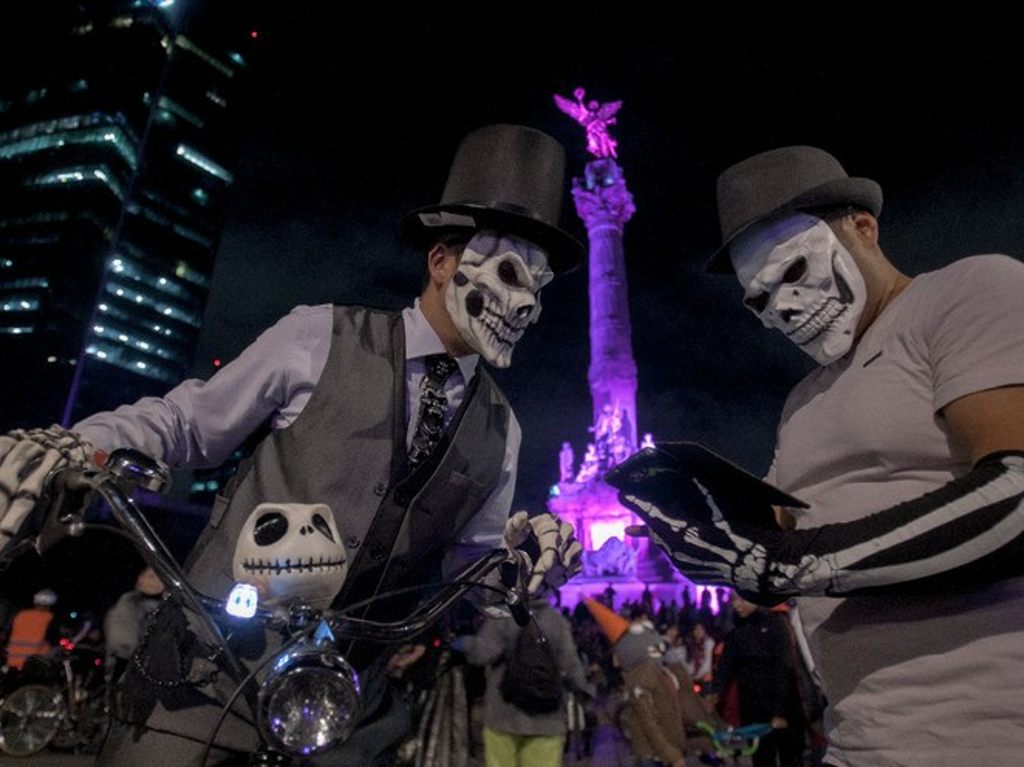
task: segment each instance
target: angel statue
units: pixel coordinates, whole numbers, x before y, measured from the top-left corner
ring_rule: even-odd
[[[554,94],[553,98],[559,109],[571,117],[584,127],[586,131],[588,151],[597,158],[617,158],[617,141],[608,134],[608,127],[616,122],[615,115],[622,105],[622,100],[602,104],[595,100],[585,101],[585,90],[581,87],[574,90],[575,103],[566,97]]]

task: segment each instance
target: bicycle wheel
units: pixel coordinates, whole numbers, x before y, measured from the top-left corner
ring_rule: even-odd
[[[36,753],[46,747],[57,731],[61,720],[63,704],[59,689],[53,686],[33,684],[22,687],[11,693],[0,707],[0,751],[12,756],[26,756]]]

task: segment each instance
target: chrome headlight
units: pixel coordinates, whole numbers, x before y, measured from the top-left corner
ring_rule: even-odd
[[[360,706],[360,683],[357,673],[345,659],[331,648],[307,640],[278,658],[261,687],[259,695],[259,722],[261,731],[268,743],[277,749],[296,756],[317,754],[331,749],[347,739],[355,726]]]

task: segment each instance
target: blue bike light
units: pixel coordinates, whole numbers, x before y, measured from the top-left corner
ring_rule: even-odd
[[[308,756],[330,750],[348,738],[354,728],[360,708],[360,683],[357,674],[350,664],[327,643],[306,640],[277,659],[261,687],[259,695],[259,725],[264,738],[275,748],[294,756]]]
[[[225,612],[235,617],[248,619],[255,615],[258,603],[258,591],[254,586],[244,583],[237,583],[230,592],[225,606]]]

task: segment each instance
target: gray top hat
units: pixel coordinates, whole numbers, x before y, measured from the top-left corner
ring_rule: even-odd
[[[875,181],[865,178],[849,177],[839,162],[830,154],[818,148],[807,146],[791,146],[760,153],[731,166],[718,177],[717,197],[722,243],[707,262],[706,271],[724,274],[734,273],[728,250],[732,241],[754,223],[782,213],[847,204],[868,210],[875,216],[879,215],[882,205],[882,190]]]
[[[558,227],[565,177],[565,156],[561,144],[549,135],[529,127],[498,124],[477,129],[465,137],[458,148],[439,204],[418,209],[407,215],[400,222],[400,235],[416,246],[427,245],[432,237],[452,231],[472,232],[481,228],[491,228],[529,240],[547,251],[552,271],[562,274],[578,266],[583,254],[583,244]]]

